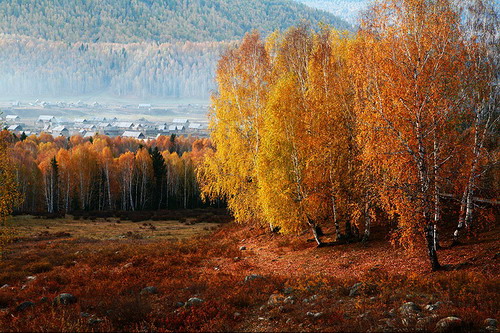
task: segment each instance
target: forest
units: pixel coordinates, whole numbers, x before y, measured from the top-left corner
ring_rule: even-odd
[[[341,19],[323,11],[313,9],[297,2],[284,0],[260,0],[256,1],[236,0],[213,0],[209,1],[181,0],[57,0],[29,1],[10,0],[0,2],[0,33],[11,35],[28,36],[48,40],[72,43],[87,42],[135,43],[140,42],[156,42],[163,43],[179,41],[199,42],[236,40],[252,29],[259,29],[265,33],[269,33],[275,30],[282,30],[303,20],[315,25],[321,22],[334,25],[340,29],[347,29],[351,26]]]
[[[232,1],[221,0],[215,1],[112,1],[60,1],[49,0],[45,1],[0,1],[0,48],[0,94],[7,96],[37,98],[99,94],[122,97],[189,99],[195,98],[207,100],[215,86],[213,80],[216,64],[221,52],[251,29],[257,28],[266,33],[287,28],[304,20],[316,25],[321,22],[343,29],[349,29],[349,24],[328,13],[312,9],[301,4],[290,1]]]
[[[171,98],[191,98],[208,99],[210,91],[214,89],[213,75],[218,57],[225,48],[229,46],[230,42],[206,42],[202,43],[182,42],[160,44],[143,42],[126,44],[104,43],[69,43],[39,40],[31,37],[5,36],[0,41],[2,52],[0,59],[0,93],[5,96],[28,96],[35,98],[46,96],[74,96],[99,93],[105,93],[120,97],[134,96],[146,98],[152,96]]]
[[[438,270],[439,229],[446,220],[455,219],[454,237],[457,242],[464,229],[471,230],[480,223],[495,224],[498,211],[478,209],[474,197],[493,199],[498,197],[499,171],[498,167],[499,77],[499,27],[496,12],[483,1],[461,8],[448,1],[409,1],[387,1],[375,6],[366,15],[357,34],[341,32],[326,26],[316,33],[304,24],[262,39],[257,31],[246,35],[241,44],[225,53],[219,62],[217,72],[218,91],[213,96],[213,110],[210,115],[214,152],[209,152],[199,173],[204,197],[208,199],[224,197],[237,221],[268,225],[271,230],[296,233],[310,227],[319,247],[325,245],[321,239],[321,227],[330,224],[335,226],[337,242],[357,235],[365,241],[369,239],[371,225],[385,224],[391,239],[409,249],[425,247],[433,270]]]
[[[56,216],[77,211],[129,211],[186,208],[194,208],[204,206],[200,199],[198,185],[196,181],[195,168],[204,151],[210,148],[210,142],[206,139],[196,139],[189,137],[163,136],[149,142],[121,137],[112,138],[97,135],[89,139],[75,136],[68,139],[62,136],[54,138],[49,134],[42,133],[40,136],[14,137],[7,131],[2,131],[2,140],[9,142],[6,148],[6,158],[16,166],[12,170],[19,194],[24,200],[13,209],[18,213],[50,213]]]

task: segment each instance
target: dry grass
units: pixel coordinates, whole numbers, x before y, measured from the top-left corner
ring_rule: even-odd
[[[133,222],[114,217],[110,218],[96,218],[93,220],[76,220],[70,214],[62,219],[42,219],[27,215],[22,215],[10,218],[9,224],[15,227],[17,237],[27,240],[38,240],[50,238],[63,238],[105,240],[116,240],[134,237],[140,239],[165,240],[181,240],[205,234],[209,231],[215,230],[220,224],[216,223],[199,223],[193,224],[181,223],[177,220],[165,221],[153,221]]]
[[[441,261],[455,265],[453,270],[434,273],[429,272],[425,256],[403,256],[402,250],[391,247],[384,239],[376,239],[367,246],[356,244],[318,249],[306,241],[307,235],[296,238],[269,235],[265,230],[226,224],[212,232],[205,230],[215,225],[196,224],[187,226],[178,222],[161,221],[147,222],[139,223],[108,221],[41,220],[19,216],[15,220],[23,234],[11,247],[4,261],[0,262],[0,286],[7,282],[10,286],[0,290],[0,327],[5,331],[315,331],[415,331],[419,317],[406,322],[400,315],[389,315],[390,311],[409,300],[422,306],[440,301],[445,303],[435,312],[422,311],[422,318],[430,318],[418,327],[428,331],[434,330],[437,320],[454,314],[464,320],[464,330],[480,331],[485,318],[498,316],[498,230],[493,230],[462,246],[440,251]],[[75,305],[53,306],[51,301],[57,294],[69,291],[79,299]],[[201,305],[189,307],[177,305],[193,296],[205,300]],[[293,298],[293,302],[267,303],[272,294]],[[359,297],[349,297],[349,291],[355,282],[363,282]],[[17,312],[16,307],[27,300],[36,306]],[[158,287],[158,294],[145,294],[140,291],[147,286]],[[245,275],[260,274],[263,278],[244,283]],[[323,314],[317,318],[310,316],[308,312]],[[238,250],[243,244],[248,248],[244,251]],[[132,231],[132,236],[118,237]],[[466,261],[471,265],[457,265]]]

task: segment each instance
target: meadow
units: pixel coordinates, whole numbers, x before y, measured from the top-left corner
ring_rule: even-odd
[[[66,216],[58,219],[16,215],[10,223],[16,223],[17,236],[0,265],[0,327],[7,332],[32,331],[214,331],[454,331],[482,331],[493,322],[484,320],[498,317],[498,261],[500,250],[498,242],[498,228],[491,228],[458,246],[447,247],[451,240],[442,240],[441,260],[447,269],[437,272],[430,272],[425,255],[410,255],[402,249],[390,245],[382,230],[374,228],[372,241],[366,244],[358,243],[319,248],[304,234],[298,237],[272,234],[265,228],[230,223],[220,210],[198,211],[177,214],[180,219],[160,220],[154,217],[148,220],[133,222],[125,217]],[[450,326],[442,326],[442,320],[452,316],[461,319]],[[59,295],[69,292],[74,298],[67,302],[60,300]],[[325,229],[326,238],[333,237],[333,230]]]

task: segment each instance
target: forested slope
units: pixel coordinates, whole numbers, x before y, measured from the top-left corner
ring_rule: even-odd
[[[0,95],[14,99],[88,95],[102,93],[120,97],[206,99],[215,86],[213,80],[216,61],[228,42],[241,38],[246,32],[257,29],[265,34],[275,30],[282,30],[301,21],[309,22],[313,27],[323,22],[345,30],[349,25],[331,14],[310,8],[302,4],[286,0],[230,0],[201,1],[181,0],[139,1],[135,0],[60,0],[24,1],[8,0],[0,2]]]
[[[183,41],[220,41],[240,38],[247,32],[253,29],[269,32],[278,29],[284,29],[304,19],[315,25],[320,22],[331,24],[339,28],[349,28],[345,22],[328,13],[312,9],[296,2],[284,0],[213,0],[209,1],[179,0],[62,0],[21,1],[9,0],[0,2],[0,32],[9,34],[24,35],[51,40],[74,42],[85,41],[124,42],[156,41],[160,42]]]
[[[219,54],[229,44],[225,42],[204,42],[200,43],[182,42],[158,44],[154,43],[135,43],[125,44],[103,43],[69,43],[39,40],[34,38],[9,36],[0,39],[1,54],[0,59],[0,92],[5,96],[17,96],[23,94],[32,98],[47,96],[65,96],[103,92],[115,96],[131,96],[142,97],[155,96],[175,98],[207,98],[213,86],[213,74]]]

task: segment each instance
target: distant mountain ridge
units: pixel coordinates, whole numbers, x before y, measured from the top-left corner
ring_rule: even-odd
[[[278,29],[283,30],[304,20],[314,26],[321,22],[330,24],[340,29],[347,29],[351,26],[345,21],[329,13],[309,7],[303,4],[289,0],[1,0],[0,5],[0,33],[33,37],[47,40],[71,42],[113,42],[118,43],[141,42],[160,42],[191,41],[196,42],[233,40],[241,38],[245,33],[253,29],[260,29],[264,34]]]

